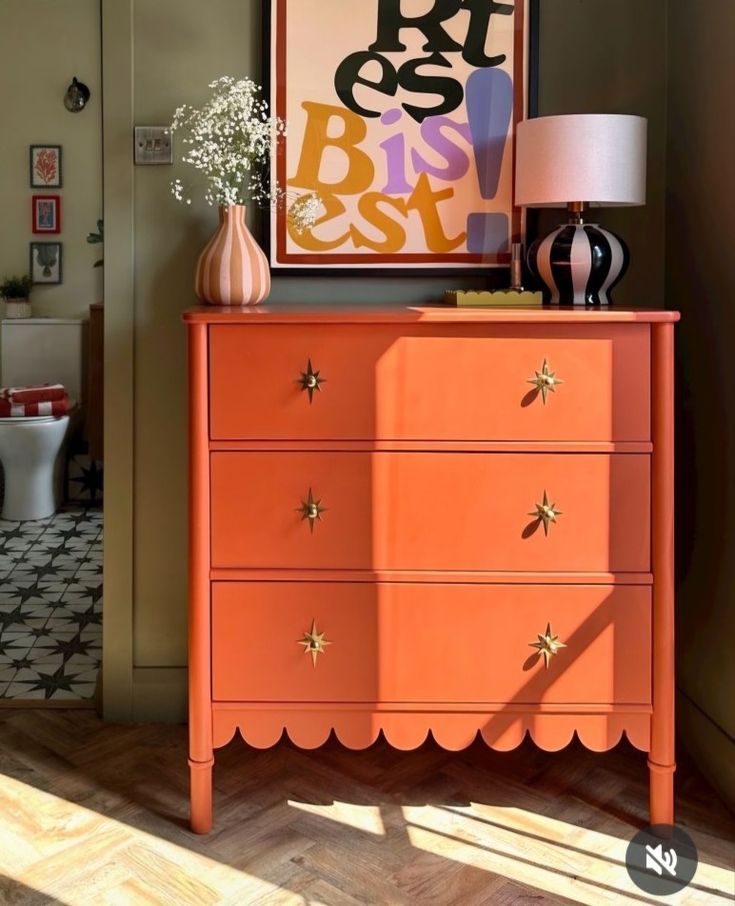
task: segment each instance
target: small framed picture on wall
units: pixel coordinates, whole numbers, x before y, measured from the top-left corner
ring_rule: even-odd
[[[61,230],[61,199],[59,195],[32,195],[32,230],[34,234],[58,234]]]
[[[31,242],[30,247],[30,271],[33,284],[40,284],[53,285],[62,283],[63,270],[62,268],[63,250],[61,242]]]
[[[31,188],[62,188],[62,147],[58,145],[30,145],[30,182]]]

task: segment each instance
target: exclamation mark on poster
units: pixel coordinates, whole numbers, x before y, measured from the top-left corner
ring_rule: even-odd
[[[478,69],[468,77],[466,92],[466,104],[477,169],[480,192],[483,199],[492,200],[497,195],[507,140],[513,113],[513,82],[509,74],[499,68]],[[467,235],[468,252],[483,255],[508,253],[510,249],[510,226],[507,214],[479,212],[468,214]]]

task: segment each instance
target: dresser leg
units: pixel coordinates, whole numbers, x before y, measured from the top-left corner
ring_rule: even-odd
[[[190,775],[190,788],[191,804],[190,825],[193,832],[199,834],[208,834],[212,828],[212,770],[214,763],[214,758],[206,762],[196,762],[189,759]]]
[[[675,765],[663,766],[654,763],[649,760],[648,764],[650,781],[650,825],[674,825],[674,779]]]

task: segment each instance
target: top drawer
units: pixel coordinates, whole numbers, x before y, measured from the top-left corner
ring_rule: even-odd
[[[650,438],[650,333],[646,324],[556,325],[400,325],[363,324],[357,325],[217,325],[210,327],[210,431],[213,440],[338,440],[647,442]],[[553,373],[558,381],[553,392],[541,392],[531,382],[538,374]],[[316,374],[317,389],[303,389],[311,371]]]

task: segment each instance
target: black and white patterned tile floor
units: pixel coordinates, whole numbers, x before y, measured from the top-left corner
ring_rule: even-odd
[[[101,510],[69,506],[47,520],[21,523],[0,520],[0,698],[23,700],[66,700],[91,698],[94,694],[101,660],[102,621],[102,552],[103,526]]]

